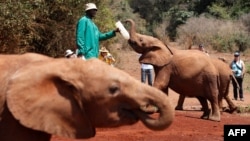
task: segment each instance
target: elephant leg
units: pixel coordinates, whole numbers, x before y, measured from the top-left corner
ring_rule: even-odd
[[[179,95],[179,97],[177,105],[175,108],[175,110],[183,110],[183,105],[185,98],[185,96],[183,95]]]
[[[229,112],[232,113],[236,111],[237,109],[237,108],[231,100],[228,95],[224,97],[229,106],[230,110]]]
[[[218,101],[218,97],[209,97],[208,100],[210,101],[211,105],[211,109],[212,111],[209,116],[209,120],[216,121],[220,121],[220,111]]]
[[[227,83],[226,91],[225,92],[223,96],[224,96],[224,98],[226,101],[228,105],[230,110],[228,111],[231,113],[235,112],[237,109],[237,108],[231,100],[228,95],[229,93],[229,87],[230,83]]]
[[[168,91],[169,85],[170,76],[169,76],[162,78],[161,75],[160,76],[158,70],[155,70],[155,74],[159,74],[155,76],[155,81],[154,79],[153,87],[154,87],[162,91],[167,95],[169,94],[169,89]]]
[[[221,113],[223,110],[223,97],[220,93],[218,96],[218,102]]]
[[[207,99],[204,97],[197,96],[197,98],[202,106],[203,111],[203,115],[200,117],[203,119],[209,119],[210,110],[208,106]]]
[[[153,88],[154,87],[162,91],[167,95],[169,94],[169,90],[168,89],[169,87],[168,86],[164,87],[163,85],[157,84],[159,83],[155,81],[153,84]]]

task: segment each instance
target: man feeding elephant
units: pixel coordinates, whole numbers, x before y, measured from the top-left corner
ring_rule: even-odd
[[[119,32],[119,30],[117,27],[116,29],[105,33],[101,33],[98,28],[92,20],[96,15],[97,11],[97,8],[95,4],[93,3],[88,3],[87,2],[85,11],[86,15],[84,16],[78,21],[76,31],[76,42],[78,50],[78,52],[77,56],[83,59],[98,58],[99,52],[99,41],[106,40],[111,38],[114,37],[116,32]]]

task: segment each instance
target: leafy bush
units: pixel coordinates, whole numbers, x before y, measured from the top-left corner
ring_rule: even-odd
[[[217,18],[226,19],[230,19],[230,16],[226,8],[227,7],[223,7],[214,3],[214,4],[211,5],[213,6],[209,6],[208,9],[210,14]]]

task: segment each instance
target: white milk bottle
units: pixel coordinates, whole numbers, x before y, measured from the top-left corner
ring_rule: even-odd
[[[130,36],[128,32],[120,21],[119,21],[115,23],[115,25],[118,29],[119,28],[121,34],[127,41],[130,37]]]

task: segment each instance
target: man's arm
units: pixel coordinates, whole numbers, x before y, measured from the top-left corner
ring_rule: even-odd
[[[115,36],[116,36],[116,35],[115,31],[108,31],[110,32],[103,33],[99,32],[99,40],[101,41],[109,39]]]
[[[104,33],[101,33],[99,30],[99,39],[100,41],[109,39],[115,36],[116,36],[116,32],[120,32],[119,28],[115,28],[117,29]]]

